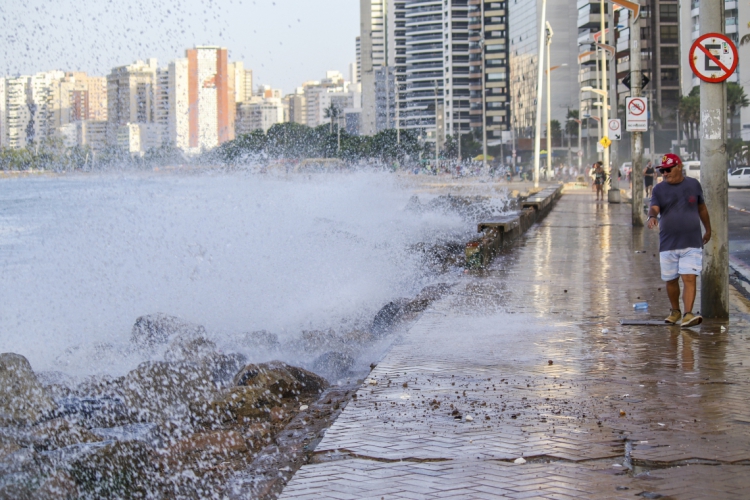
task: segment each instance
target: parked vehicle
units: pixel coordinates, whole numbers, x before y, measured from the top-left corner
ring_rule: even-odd
[[[737,168],[729,174],[728,179],[729,187],[739,188],[744,187],[750,187],[750,166],[742,166]]]
[[[700,161],[686,161],[683,165],[683,175],[694,178],[700,182]]]

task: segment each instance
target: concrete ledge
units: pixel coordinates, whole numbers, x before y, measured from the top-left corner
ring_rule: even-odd
[[[479,268],[486,267],[503,247],[509,245],[523,234],[537,221],[547,215],[562,194],[563,185],[549,187],[526,197],[520,197],[521,210],[508,214],[491,218],[478,223],[478,232],[483,233],[481,237],[471,241],[465,246],[466,267],[471,268]]]

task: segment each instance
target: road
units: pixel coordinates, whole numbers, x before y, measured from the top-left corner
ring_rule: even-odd
[[[749,210],[745,212],[729,208],[729,249],[730,255],[740,260],[750,267],[750,189],[729,189],[729,205],[740,209]]]

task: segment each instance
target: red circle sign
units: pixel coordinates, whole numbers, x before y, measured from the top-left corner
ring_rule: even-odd
[[[720,83],[728,79],[736,70],[738,63],[738,57],[737,48],[727,36],[719,33],[709,33],[701,36],[694,42],[689,52],[689,63],[694,74],[703,81],[711,83]]]
[[[638,116],[644,113],[646,108],[645,102],[639,98],[633,98],[628,105],[628,110],[630,114],[634,116]]]
[[[620,126],[620,125],[619,121],[614,120],[610,120],[609,127],[611,130],[615,131],[619,130]]]

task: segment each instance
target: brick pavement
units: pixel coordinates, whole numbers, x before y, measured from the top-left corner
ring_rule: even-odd
[[[749,498],[744,488],[750,487],[750,309],[736,293],[730,323],[709,322],[688,331],[673,327],[622,327],[618,322],[622,317],[665,316],[669,308],[658,270],[658,234],[629,227],[629,205],[614,206],[594,202],[589,192],[565,195],[550,215],[528,233],[518,245],[497,259],[490,269],[463,277],[451,293],[428,309],[377,366],[316,449],[314,463],[302,467],[283,492],[282,498],[567,498],[673,498]],[[648,313],[633,313],[632,303],[642,300],[650,302]]]

